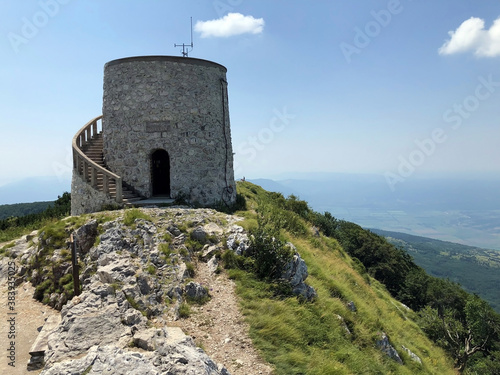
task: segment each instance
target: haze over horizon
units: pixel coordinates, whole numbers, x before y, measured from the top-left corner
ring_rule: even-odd
[[[71,173],[71,139],[78,129],[101,112],[103,65],[110,60],[137,55],[180,55],[180,48],[173,48],[173,43],[190,43],[189,18],[193,16],[194,48],[189,57],[212,60],[228,67],[230,112],[237,176],[273,178],[287,172],[333,172],[368,173],[384,176],[389,189],[394,190],[410,179],[434,174],[441,175],[500,174],[500,108],[497,103],[500,98],[500,2],[491,0],[480,2],[447,0],[440,2],[402,0],[350,2],[245,1],[241,0],[156,2],[152,1],[43,0],[32,2],[5,0],[0,6],[0,49],[3,59],[0,71],[2,110],[0,146],[0,185],[29,177],[52,176],[68,179]]]

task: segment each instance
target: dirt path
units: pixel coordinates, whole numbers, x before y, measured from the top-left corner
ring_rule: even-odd
[[[183,329],[185,333],[193,337],[196,343],[201,346],[212,359],[226,367],[232,375],[267,375],[274,374],[269,364],[262,359],[249,338],[249,328],[240,312],[233,281],[228,279],[226,273],[211,274],[206,263],[199,261],[195,281],[208,288],[212,298],[204,306],[192,306],[192,313],[190,318],[181,320],[177,323]]]
[[[9,312],[7,304],[7,287],[4,281],[0,285],[0,374],[19,375],[34,375],[38,374],[42,371],[28,371],[26,366],[30,358],[29,351],[46,319],[51,315],[59,314],[59,312],[51,308],[40,303],[32,298],[34,290],[30,283],[21,284],[17,289],[17,293],[15,303],[15,311],[16,315],[8,315]],[[15,367],[9,366],[10,361],[7,357],[9,346],[11,339],[8,338],[10,325],[7,320],[13,316],[15,317],[15,331],[16,335],[15,340]]]

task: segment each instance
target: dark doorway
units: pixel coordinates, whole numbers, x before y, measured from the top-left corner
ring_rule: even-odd
[[[152,192],[154,196],[170,196],[170,164],[169,155],[167,151],[159,149],[152,153],[151,160],[151,164],[152,188]]]

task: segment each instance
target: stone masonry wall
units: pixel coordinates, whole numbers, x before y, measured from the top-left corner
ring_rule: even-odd
[[[102,210],[102,207],[106,205],[115,205],[116,203],[114,199],[109,197],[104,193],[95,189],[89,184],[77,173],[73,172],[71,192],[71,215],[75,216],[88,213],[96,212]]]
[[[172,199],[183,194],[191,201],[210,206],[222,200],[232,204],[237,196],[235,191],[226,76],[226,68],[210,61],[189,58],[162,56],[149,56],[115,60],[106,64],[104,75],[103,120],[104,158],[109,169],[123,178],[124,182],[133,187],[137,192],[146,197],[152,197],[151,154],[160,148],[168,152],[170,159],[170,190]]]

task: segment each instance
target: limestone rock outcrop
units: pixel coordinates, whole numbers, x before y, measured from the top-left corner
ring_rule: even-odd
[[[217,364],[195,345],[194,340],[169,323],[179,319],[181,306],[187,303],[205,303],[210,297],[210,286],[191,280],[197,262],[205,262],[211,273],[217,272],[222,252],[229,248],[237,254],[245,255],[250,247],[250,237],[241,226],[236,225],[240,218],[208,209],[191,209],[179,207],[166,209],[152,208],[143,210],[144,215],[131,223],[125,221],[125,210],[106,214],[106,219],[91,217],[83,225],[73,226],[74,219],[68,221],[63,232],[57,242],[45,233],[33,234],[15,242],[9,250],[9,256],[18,260],[25,267],[18,271],[19,280],[31,279],[41,300],[60,310],[60,322],[47,334],[46,347],[42,355],[45,365],[41,375],[72,374],[102,374],[107,373],[120,374],[229,374],[223,365]],[[287,243],[293,257],[284,269],[281,279],[289,283],[294,293],[309,300],[317,295],[314,289],[304,283],[308,275],[307,266],[292,243]],[[71,256],[70,233],[75,241],[80,269],[81,294],[73,296]]]
[[[307,266],[305,262],[300,256],[295,247],[292,243],[287,243],[287,246],[289,246],[294,254],[292,260],[287,263],[281,277],[289,283],[292,288],[292,292],[296,295],[299,295],[303,297],[307,300],[310,300],[318,295],[317,294],[313,287],[312,287],[304,283],[308,275],[308,271]]]
[[[377,347],[390,358],[399,363],[399,364],[403,364],[403,362],[401,358],[396,350],[392,345],[389,340],[388,336],[383,332],[382,332],[378,335],[380,336],[376,343]]]
[[[42,374],[102,374],[110,371],[114,374],[197,374],[217,375],[229,374],[223,366],[215,363],[187,336],[179,328],[168,326],[167,320],[177,320],[179,306],[183,300],[201,300],[209,298],[207,288],[197,283],[187,281],[186,264],[193,260],[194,253],[185,243],[188,234],[175,227],[186,221],[202,224],[210,218],[220,215],[212,210],[179,209],[151,210],[154,220],[138,219],[131,225],[126,225],[121,215],[98,226],[96,220],[91,220],[76,230],[74,234],[82,267],[81,278],[83,292],[69,301],[61,308],[61,321],[48,336],[48,347],[44,355],[45,367]],[[167,228],[178,234],[175,238]]]
[[[292,293],[298,296],[301,296],[307,300],[311,300],[317,296],[317,294],[313,287],[306,284],[305,280],[308,276],[308,272],[307,265],[301,257],[296,248],[292,243],[288,242],[286,245],[290,250],[292,254],[292,258],[285,266],[281,275],[281,279],[289,284],[292,289]],[[242,227],[235,225],[231,227],[229,236],[227,238],[226,244],[229,249],[234,251],[236,255],[241,255],[245,256],[250,247],[251,242],[249,237]],[[259,251],[257,248],[255,251]]]

